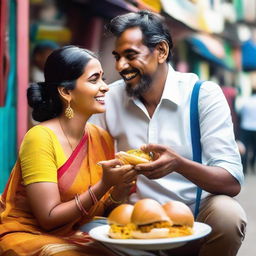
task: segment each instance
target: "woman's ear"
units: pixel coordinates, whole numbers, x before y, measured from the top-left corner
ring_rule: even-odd
[[[169,47],[168,43],[164,40],[160,42],[159,42],[156,47],[157,50],[159,54],[158,55],[158,62],[161,64],[165,62],[169,54]]]
[[[70,90],[65,89],[67,88],[61,87],[59,87],[57,88],[61,98],[69,102],[71,101],[71,97]]]

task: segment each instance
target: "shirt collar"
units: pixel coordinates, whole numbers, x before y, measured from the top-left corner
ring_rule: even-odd
[[[161,100],[166,99],[170,101],[171,101],[177,105],[179,105],[181,101],[181,97],[179,85],[179,80],[177,72],[173,69],[171,65],[169,63],[168,68],[169,68],[167,78],[166,80],[164,89]]]
[[[168,65],[168,71],[167,78],[165,84],[164,90],[161,98],[161,102],[164,99],[171,101],[177,105],[179,105],[181,100],[181,97],[179,87],[179,81],[177,73],[172,67],[169,63]],[[133,97],[129,97],[125,91],[126,96],[124,99],[124,104],[127,105],[132,101],[135,102],[139,101],[138,99]]]

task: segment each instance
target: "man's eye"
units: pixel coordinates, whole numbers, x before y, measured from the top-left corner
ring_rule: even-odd
[[[119,56],[115,55],[114,56],[115,60],[117,61],[121,58]]]
[[[136,55],[137,54],[130,54],[125,57],[129,60],[130,60],[134,59]]]

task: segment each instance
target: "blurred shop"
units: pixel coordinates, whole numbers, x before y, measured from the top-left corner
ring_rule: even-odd
[[[249,80],[250,72],[256,69],[256,0],[95,0],[0,0],[1,36],[0,57],[0,167],[2,172],[0,182],[0,192],[2,191],[16,158],[17,150],[24,135],[28,129],[33,124],[26,101],[26,90],[30,82],[42,79],[42,64],[48,54],[56,47],[72,44],[87,48],[97,53],[100,57],[108,83],[120,78],[114,68],[114,62],[111,55],[114,42],[112,38],[105,35],[104,26],[111,18],[121,14],[142,9],[147,9],[160,14],[165,18],[173,37],[174,45],[172,64],[176,69],[182,72],[195,72],[203,79],[211,79],[224,86],[235,88],[241,98],[250,94],[251,86]]]

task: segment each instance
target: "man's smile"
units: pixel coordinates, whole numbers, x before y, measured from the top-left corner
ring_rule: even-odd
[[[136,77],[139,73],[137,70],[133,70],[128,72],[126,71],[120,72],[120,74],[125,81],[129,81]]]

